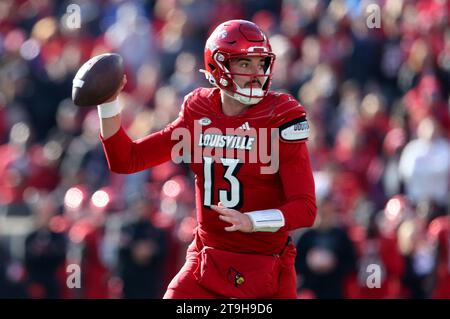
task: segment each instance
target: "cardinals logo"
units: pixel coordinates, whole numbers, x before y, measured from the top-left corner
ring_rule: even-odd
[[[243,275],[238,271],[232,267],[229,268],[227,275],[227,279],[232,283],[233,283],[236,288],[241,285],[244,284],[245,280]]]

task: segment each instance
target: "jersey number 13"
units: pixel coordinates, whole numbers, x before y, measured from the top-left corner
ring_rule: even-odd
[[[225,207],[236,209],[242,205],[242,185],[236,175],[242,164],[239,159],[229,158],[221,158],[220,161],[224,168],[224,173],[223,177],[230,185],[230,190],[222,189],[218,189],[218,202],[220,201]],[[204,184],[203,199],[204,197],[203,206],[210,207],[214,201],[214,195],[213,190],[215,189],[214,184],[214,165],[221,165],[217,163],[214,163],[214,159],[210,157],[203,157],[204,168]]]

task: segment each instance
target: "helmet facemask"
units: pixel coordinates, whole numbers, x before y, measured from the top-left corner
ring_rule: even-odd
[[[271,75],[271,69],[273,58],[268,55],[258,55],[254,56],[248,55],[231,57],[224,63],[224,76],[230,78],[232,82],[231,84],[232,90],[228,90],[224,87],[225,93],[244,104],[250,105],[258,103],[267,93],[270,85]],[[234,71],[231,66],[231,59],[236,58],[241,58],[258,57],[264,58],[264,62],[263,73],[259,74],[239,73]],[[246,83],[251,83],[255,82],[259,84],[259,87],[255,87],[251,84],[250,87],[241,87],[235,80],[235,76],[246,77],[249,79]],[[221,64],[217,63],[220,67]]]
[[[256,104],[261,101],[268,92],[270,85],[272,74],[272,68],[275,57],[274,53],[256,52],[252,54],[230,54],[219,52],[217,52],[212,56],[220,70],[214,70],[214,68],[211,64],[210,67],[213,71],[212,74],[204,70],[201,70],[205,75],[208,81],[213,85],[218,87],[224,91],[224,93],[243,104],[250,105]],[[252,57],[259,57],[264,58],[264,73],[260,74],[246,73],[241,73],[233,72],[231,65],[231,60],[235,58],[250,58]],[[248,82],[252,83],[254,81],[258,81],[261,87],[240,87],[233,78],[236,76],[244,76],[249,78]]]

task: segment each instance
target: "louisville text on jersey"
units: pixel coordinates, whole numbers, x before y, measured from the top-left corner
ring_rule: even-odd
[[[228,148],[234,149],[251,150],[256,139],[255,137],[245,136],[230,135],[212,134],[200,134],[199,140],[198,142],[198,146]]]
[[[222,158],[232,158],[239,159],[241,163],[248,163],[261,164],[261,174],[273,174],[278,171],[279,153],[279,144],[278,129],[274,128],[261,128],[257,130],[253,128],[245,131],[240,128],[227,128],[224,133],[220,129],[211,127],[204,130],[203,131],[201,125],[196,124],[193,131],[194,137],[191,136],[191,131],[186,128],[178,128],[173,131],[171,138],[178,141],[172,148],[171,157],[173,162],[178,163],[202,163],[204,157],[208,157],[213,158],[215,162],[220,163]]]

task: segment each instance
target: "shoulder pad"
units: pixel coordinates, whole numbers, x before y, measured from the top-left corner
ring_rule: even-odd
[[[199,114],[211,112],[212,107],[211,106],[212,103],[218,103],[220,100],[220,94],[217,94],[217,90],[214,88],[197,88],[190,93],[185,96],[183,103],[182,111],[184,114],[188,113],[195,117]]]
[[[280,128],[285,125],[297,119],[301,118],[305,118],[306,112],[304,108],[294,97],[289,94],[285,93],[278,93],[274,92],[270,95],[270,99],[268,102],[273,105],[272,122],[272,127],[276,127]]]
[[[215,88],[207,88],[199,87],[201,88],[197,88],[187,95],[191,96],[192,100],[196,101],[199,100],[210,99],[216,93],[217,89]]]
[[[309,136],[310,131],[308,122],[305,116],[300,117],[288,122],[284,124],[279,127],[280,133],[280,138],[284,141],[290,142],[306,140]]]
[[[183,100],[179,114],[179,117],[184,117],[186,110],[188,107],[189,100],[191,99],[194,94],[194,92],[190,92],[184,96]]]

